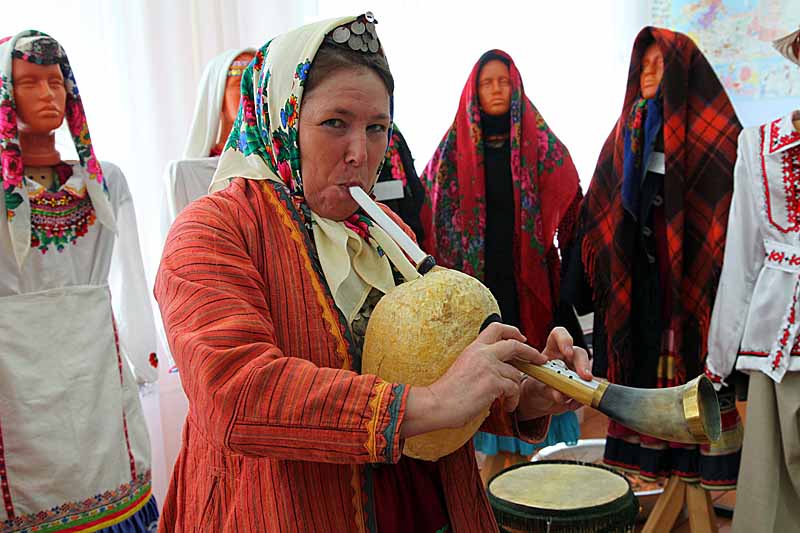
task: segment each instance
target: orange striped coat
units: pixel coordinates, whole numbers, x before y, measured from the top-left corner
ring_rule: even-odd
[[[348,330],[328,291],[302,219],[283,186],[271,182],[237,179],[225,190],[195,202],[181,213],[170,232],[154,289],[190,406],[179,453],[163,509],[160,531],[343,532],[376,531],[376,521],[369,464],[398,462],[402,447],[400,433],[408,390],[404,385],[385,382],[373,375],[359,375],[359,361]],[[471,442],[437,463],[454,532],[498,531],[477,471]],[[520,429],[511,417],[495,409],[482,429],[502,434],[520,436]],[[547,431],[546,419],[522,424],[525,438],[542,439]]]

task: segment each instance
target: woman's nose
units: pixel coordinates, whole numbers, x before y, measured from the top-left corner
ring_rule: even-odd
[[[353,132],[348,144],[347,151],[345,155],[345,161],[349,164],[358,167],[365,163],[367,159],[367,143],[366,132]]]

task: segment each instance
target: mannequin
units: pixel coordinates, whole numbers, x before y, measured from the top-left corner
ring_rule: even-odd
[[[664,61],[663,54],[657,43],[652,43],[645,51],[642,60],[640,79],[641,94],[643,98],[648,99],[654,98],[663,78],[664,70]]]
[[[0,199],[0,260],[0,329],[3,333],[3,365],[0,371],[2,492],[4,503],[0,516],[8,531],[37,530],[59,531],[87,528],[98,531],[149,532],[158,522],[158,509],[151,491],[149,439],[137,388],[153,382],[157,376],[154,327],[139,247],[132,201],[123,175],[115,165],[96,160],[81,99],[65,52],[53,38],[30,29],[0,43],[0,154],[4,195]],[[66,118],[80,161],[64,162],[55,147],[54,132]]]
[[[581,195],[577,173],[566,149],[525,95],[520,75],[511,58],[499,49],[484,54],[475,65],[463,92],[454,124],[444,137],[424,173],[429,200],[423,209],[426,251],[433,254],[440,265],[461,270],[481,280],[491,291],[498,303],[503,322],[520,328],[530,345],[537,346],[543,329],[551,325],[565,326],[569,331],[576,345],[583,345],[582,333],[572,309],[558,300],[561,267],[559,253],[571,243]],[[512,437],[500,437],[481,431],[475,437],[475,449],[487,456],[480,471],[484,483],[505,466],[528,460],[538,447],[579,440],[579,426],[576,415],[565,405],[565,412],[553,418],[546,440],[535,445]]]
[[[720,270],[736,154],[736,139],[742,128],[722,86],[700,51],[687,36],[660,28],[642,29],[634,44],[625,99],[620,118],[606,141],[581,209],[580,248],[570,253],[570,271],[565,277],[562,295],[584,313],[594,310],[593,347],[593,371],[614,383],[645,388],[677,386],[701,374],[708,330]],[[723,425],[723,439],[712,446],[683,446],[646,437],[612,421],[609,425],[604,461],[610,465],[637,472],[648,482],[665,476],[705,490],[726,490],[735,487],[740,457],[741,425],[731,388],[719,391]],[[707,494],[698,488],[697,496],[705,501]]]
[[[511,95],[510,72],[508,66],[501,61],[495,59],[487,62],[481,70],[478,82],[478,89],[479,103],[482,111],[490,116],[502,116],[509,112],[511,101]]]
[[[238,111],[240,86],[243,72],[254,56],[254,50],[249,49],[242,51],[227,51],[211,60],[204,71],[199,87],[193,121],[190,128],[182,160],[169,162],[165,172],[165,193],[162,205],[161,223],[163,239],[177,214],[188,204],[207,193],[219,156],[227,141]]]
[[[38,65],[19,59],[13,59],[14,85],[14,98],[17,103],[19,136],[26,176],[31,177],[47,189],[52,189],[56,182],[52,168],[61,161],[60,156],[55,147],[55,139],[54,130],[59,127],[64,117],[66,98],[63,75],[58,65]]]
[[[797,451],[800,447],[800,339],[795,316],[800,295],[800,220],[797,215],[800,198],[800,110],[796,110],[763,125],[745,129],[739,138],[734,191],[728,225],[725,257],[710,327],[706,373],[720,388],[735,370],[749,374],[747,415],[737,497],[733,523],[733,532],[800,530],[800,481]],[[788,59],[800,67],[800,30],[775,42],[775,47]]]
[[[228,70],[222,106],[219,116],[220,120],[219,133],[218,139],[211,151],[209,155],[220,155],[227,140],[238,112],[239,104],[241,80],[242,74],[247,65],[254,58],[254,53],[250,52],[243,52],[235,57]]]

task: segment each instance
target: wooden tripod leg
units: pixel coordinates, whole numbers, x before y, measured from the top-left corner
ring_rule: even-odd
[[[691,533],[717,533],[718,531],[713,505],[709,492],[704,489],[698,484],[686,485],[686,497]]]
[[[686,484],[676,476],[671,476],[665,488],[663,493],[659,498],[642,530],[642,533],[661,533],[671,531],[674,524],[684,505],[686,494]]]

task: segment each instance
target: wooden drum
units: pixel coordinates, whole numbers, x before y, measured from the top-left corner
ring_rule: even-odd
[[[542,461],[515,465],[494,476],[488,484],[488,497],[502,531],[556,533],[633,532],[639,506],[629,483],[625,477],[604,466],[570,461]]]

